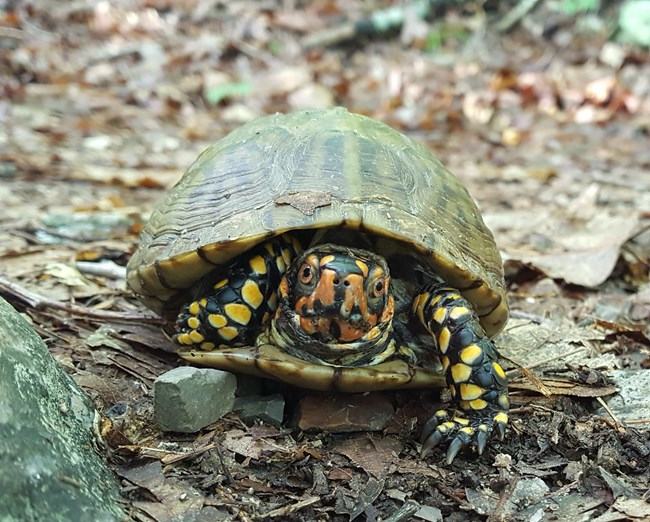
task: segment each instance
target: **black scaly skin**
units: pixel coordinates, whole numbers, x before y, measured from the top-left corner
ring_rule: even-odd
[[[255,247],[244,255],[239,256],[231,262],[206,275],[197,285],[192,298],[181,310],[177,318],[175,341],[182,345],[193,346],[209,351],[222,346],[237,346],[254,344],[255,340],[277,306],[276,291],[282,276],[294,257],[299,246],[291,237],[287,235],[267,241]],[[251,264],[252,259],[257,259],[256,267],[264,266],[264,270],[256,270]],[[222,286],[215,288],[221,282]],[[249,296],[248,301],[244,297]]]
[[[498,353],[494,344],[485,334],[471,304],[459,294],[458,290],[436,283],[426,287],[414,301],[413,310],[415,317],[434,338],[452,397],[458,408],[454,415],[444,410],[437,411],[423,427],[421,437],[423,457],[442,441],[448,442],[447,463],[451,464],[458,451],[476,441],[478,453],[482,453],[491,434],[495,429],[502,440],[508,420],[509,399],[507,393],[507,379],[503,370],[497,361]],[[476,400],[464,400],[463,395],[467,398],[477,397]]]

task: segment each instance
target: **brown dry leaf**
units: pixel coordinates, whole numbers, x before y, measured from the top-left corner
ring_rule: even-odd
[[[291,439],[286,438],[281,441],[277,441],[251,436],[242,430],[234,429],[226,432],[223,445],[227,449],[242,456],[253,459],[258,460],[265,454],[273,454],[277,453],[294,454],[298,449],[295,443]]]
[[[387,476],[394,465],[399,459],[397,455],[403,449],[403,443],[398,439],[393,437],[377,438],[373,438],[367,435],[363,435],[357,437],[351,438],[337,445],[333,450],[349,458],[353,464],[361,468],[369,474],[379,479]]]
[[[621,247],[633,234],[638,222],[636,216],[614,216],[603,213],[595,216],[581,228],[568,230],[558,222],[556,233],[552,239],[554,245],[547,252],[539,253],[510,252],[510,257],[535,266],[550,277],[565,280],[566,282],[588,287],[598,286],[608,278],[615,266]]]
[[[158,460],[141,466],[133,468],[121,468],[117,470],[118,475],[132,483],[148,491],[150,497],[155,498],[158,502],[136,502],[133,504],[159,522],[193,518],[203,507],[204,499],[200,493],[188,486],[188,483],[175,479],[168,479],[163,475],[162,465]]]

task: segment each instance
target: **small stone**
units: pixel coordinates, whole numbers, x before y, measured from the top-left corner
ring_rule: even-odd
[[[202,369],[191,367],[178,367],[164,374],[154,381],[154,407],[156,420],[161,430],[189,433],[195,432],[214,422],[233,409],[237,382],[234,374],[214,369]]]
[[[265,396],[254,395],[243,397],[239,397],[235,400],[235,404],[233,409],[239,411],[241,420],[248,425],[252,424],[256,421],[260,421],[278,427],[282,424],[284,413],[285,402],[283,397],[277,393],[273,395]]]
[[[300,400],[296,425],[303,431],[324,431],[334,433],[339,433],[359,431],[379,431],[383,430],[394,413],[394,409],[392,403],[384,394],[378,393],[368,394],[345,394],[325,396],[308,396]]]

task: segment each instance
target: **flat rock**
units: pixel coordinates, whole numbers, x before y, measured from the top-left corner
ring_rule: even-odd
[[[339,433],[361,431],[380,431],[384,429],[394,413],[394,408],[391,401],[383,393],[370,393],[368,394],[351,394],[319,395],[307,396],[300,401],[295,424],[303,431],[324,431],[334,433]]]
[[[26,320],[0,297],[0,519],[4,522],[34,520],[63,521],[81,520],[104,521],[125,520],[118,502],[118,485],[114,476],[94,449],[96,445],[92,429],[96,413],[90,400],[60,367],[49,353],[45,345]]]
[[[186,366],[177,368],[167,372],[154,381],[154,408],[156,420],[161,430],[189,433],[195,432],[214,422],[233,409],[237,384],[236,377],[231,373],[214,369],[198,368]]]
[[[650,371],[643,369],[641,370],[613,370],[606,373],[607,376],[611,378],[614,384],[619,388],[619,392],[606,400],[609,408],[619,420],[623,422],[650,418],[650,401],[648,398],[650,387]],[[641,429],[650,429],[650,424],[636,423],[634,428]],[[596,411],[599,415],[609,416],[603,407]]]
[[[239,397],[236,399],[234,409],[240,412],[240,418],[244,423],[251,424],[258,421],[278,427],[283,423],[285,401],[281,394],[275,394],[266,396],[252,395],[244,397]]]

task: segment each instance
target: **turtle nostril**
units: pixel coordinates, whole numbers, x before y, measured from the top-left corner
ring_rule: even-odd
[[[338,285],[340,282],[341,281],[337,278],[336,277],[333,281],[334,286],[335,285]]]
[[[343,284],[345,285],[343,286],[349,287],[351,283],[350,282],[349,280],[345,280]]]

